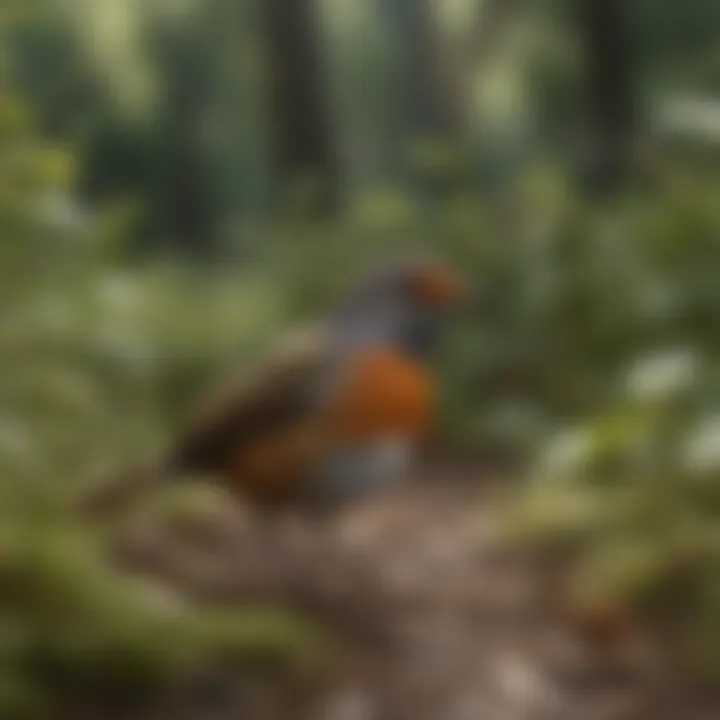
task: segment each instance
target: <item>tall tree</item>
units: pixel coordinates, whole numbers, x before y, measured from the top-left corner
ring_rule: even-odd
[[[271,119],[275,134],[276,160],[282,186],[286,189],[301,181],[316,184],[317,194],[314,198],[313,210],[321,214],[330,212],[336,207],[338,190],[338,172],[335,151],[329,118],[321,53],[317,10],[314,0],[260,0],[263,7],[268,50]]]
[[[586,100],[586,118],[589,156],[584,171],[590,192],[604,193],[617,188],[628,175],[631,167],[637,129],[635,69],[626,4],[625,0],[577,0],[574,4],[577,26],[584,55],[584,88]]]
[[[382,13],[394,41],[396,66],[392,70],[397,91],[395,98],[389,101],[395,103],[395,130],[400,166],[405,179],[415,191],[422,196],[427,208],[431,209],[435,200],[441,200],[454,190],[456,175],[455,165],[445,163],[450,153],[456,149],[461,137],[461,113],[455,86],[450,80],[449,69],[443,61],[439,28],[431,0],[381,0]]]
[[[156,146],[157,150],[152,198],[158,235],[173,247],[196,257],[214,254],[216,237],[216,212],[214,192],[214,180],[207,145],[206,123],[212,91],[213,72],[207,39],[202,27],[192,27],[192,22],[178,22],[158,27],[154,41],[155,57],[160,76],[161,93],[156,124]]]
[[[434,196],[453,190],[463,168],[458,164],[461,158],[467,160],[469,153],[466,121],[469,115],[469,100],[472,96],[471,85],[482,60],[492,53],[509,20],[521,4],[521,0],[487,0],[468,4],[467,23],[456,35],[451,48],[443,34],[437,11],[438,5],[432,0],[380,0],[383,14],[397,40],[399,63],[395,72],[402,106],[399,119],[399,129],[406,141],[426,143],[457,156],[456,162],[444,167],[441,159],[440,172],[424,178],[431,183],[425,185]]]
[[[385,0],[386,15],[398,38],[402,56],[400,72],[405,101],[405,130],[410,135],[423,139],[444,141],[455,136],[458,122],[456,98],[451,94],[451,84],[447,82],[441,58],[438,30],[430,0]]]

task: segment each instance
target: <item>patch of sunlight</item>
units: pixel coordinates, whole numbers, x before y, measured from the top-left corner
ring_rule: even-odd
[[[126,110],[137,111],[147,106],[152,92],[152,73],[145,63],[142,48],[142,32],[145,11],[143,3],[136,0],[79,0],[83,11],[74,10],[74,17],[84,19],[79,25],[80,38],[91,62],[104,70],[109,80],[108,85],[115,100]]]
[[[701,359],[699,354],[694,348],[682,347],[653,353],[638,359],[628,369],[625,380],[625,387],[629,396],[637,400],[650,401],[661,401],[676,396],[692,386],[697,380],[701,367]]]
[[[528,101],[524,79],[517,65],[510,61],[494,62],[492,67],[487,67],[475,80],[471,96],[471,109],[473,114],[483,125],[487,125],[507,133],[516,132],[524,126],[528,109]]]
[[[655,123],[662,129],[670,133],[690,136],[708,142],[720,144],[720,101],[716,98],[705,96],[686,96],[680,97],[664,98],[656,102],[652,116]]]

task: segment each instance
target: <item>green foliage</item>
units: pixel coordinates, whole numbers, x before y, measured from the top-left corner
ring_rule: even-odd
[[[219,274],[203,281],[176,268],[133,270],[123,267],[117,256],[124,218],[113,212],[106,217],[88,217],[74,206],[66,189],[73,176],[73,156],[43,142],[36,134],[31,113],[16,98],[0,96],[0,356],[0,678],[0,716],[5,717],[45,717],[56,702],[110,689],[132,692],[156,690],[172,679],[185,676],[204,660],[220,658],[308,660],[317,644],[313,635],[294,620],[267,610],[220,611],[196,605],[170,588],[119,573],[104,558],[104,537],[99,531],[84,527],[71,511],[76,495],[101,472],[158,449],[173,419],[183,413],[187,398],[223,360],[241,365],[280,323],[280,301],[259,278]]]
[[[156,683],[230,643],[245,653],[264,648],[294,656],[312,644],[285,619],[246,613],[221,615],[188,604],[168,590],[116,574],[102,562],[100,539],[71,521],[67,505],[98,472],[155,451],[182,416],[190,398],[209,377],[249,362],[288,320],[310,317],[363,266],[405,251],[439,254],[461,268],[477,297],[455,325],[441,355],[444,439],[474,447],[499,445],[516,453],[539,452],[538,463],[518,504],[519,529],[571,544],[583,559],[578,591],[652,604],[681,569],[692,567],[694,581],[685,585],[693,610],[688,636],[695,658],[709,654],[697,637],[717,623],[718,534],[717,437],[720,220],[713,181],[679,175],[624,197],[612,207],[594,208],[575,196],[559,174],[542,167],[528,174],[488,212],[469,193],[422,203],[397,191],[380,190],[359,199],[341,225],[318,225],[293,212],[257,237],[254,263],[198,272],[171,265],[132,267],[123,264],[124,210],[85,218],[62,190],[72,176],[72,156],[39,142],[26,108],[9,98],[0,104],[3,223],[0,336],[2,347],[0,453],[3,534],[0,581],[5,589],[0,664],[9,668],[0,698],[14,708],[56,689],[48,686],[46,667],[61,668],[68,683],[101,684],[111,678],[147,678]],[[192,512],[203,513],[203,504],[194,497]]]
[[[717,627],[720,609],[714,589],[720,577],[720,536],[717,531],[720,508],[720,430],[718,408],[720,330],[719,303],[720,216],[716,183],[684,178],[676,171],[672,182],[625,198],[612,208],[582,208],[568,195],[561,211],[546,221],[552,203],[547,196],[532,217],[530,233],[538,241],[541,227],[546,241],[528,252],[527,244],[509,264],[528,269],[503,305],[517,308],[503,319],[507,335],[519,330],[532,379],[514,394],[526,416],[535,418],[530,435],[514,436],[531,440],[537,457],[512,519],[511,529],[536,540],[549,540],[578,559],[574,590],[585,600],[611,599],[648,611],[679,595],[683,612],[675,618],[693,639],[692,655],[708,671],[713,653],[711,628]],[[707,629],[704,644],[697,626]]]
[[[338,233],[294,224],[293,244],[278,255],[285,260],[282,282],[299,306],[312,306],[363,264],[404,250],[427,251],[447,258],[461,268],[477,298],[457,321],[441,355],[444,441],[472,448],[499,447],[535,460],[509,520],[508,530],[570,550],[579,563],[574,589],[583,600],[615,599],[648,611],[680,593],[683,611],[674,618],[685,627],[691,654],[707,670],[713,655],[707,641],[720,618],[716,587],[720,579],[720,485],[720,428],[718,354],[720,350],[720,214],[716,181],[677,168],[609,205],[595,207],[577,196],[559,173],[543,167],[525,175],[513,190],[499,199],[496,212],[481,212],[472,198],[457,197],[429,208],[390,191],[366,199]]]
[[[136,208],[119,205],[104,213],[76,207],[68,187],[76,175],[93,175],[81,159],[87,153],[98,184],[151,203],[145,162],[185,147],[187,137],[166,132],[186,88],[173,48],[190,62],[199,48],[155,41],[155,66],[179,93],[170,95],[157,137],[96,98],[96,83],[111,86],[50,21],[42,32],[17,36],[15,72],[40,106],[43,128],[87,122],[90,140],[77,152],[41,141],[34,114],[13,96],[0,96],[0,588],[0,712],[33,713],[56,692],[47,675],[94,686],[116,677],[158,681],[228,646],[247,653],[264,649],[296,657],[312,643],[288,620],[251,612],[223,615],[193,606],[167,589],[119,575],[103,563],[101,538],[76,526],[67,506],[98,473],[154,452],[181,419],[190,398],[208,378],[249,362],[289,320],[308,317],[364,265],[407,251],[442,255],[464,271],[475,300],[454,327],[440,357],[444,441],[472,447],[491,446],[539,458],[518,501],[517,525],[522,532],[571,545],[581,559],[577,591],[649,605],[665,594],[668,581],[691,568],[692,582],[683,583],[689,603],[688,645],[707,668],[714,655],[702,638],[715,637],[720,618],[718,412],[720,327],[720,217],[718,181],[673,167],[651,187],[636,188],[610,206],[596,208],[585,202],[553,167],[524,172],[515,186],[482,203],[476,190],[457,187],[473,162],[433,147],[416,147],[412,162],[419,177],[415,194],[388,187],[366,187],[398,149],[353,171],[367,190],[351,194],[342,224],[310,222],[301,207],[314,188],[302,188],[286,214],[261,231],[245,230],[242,249],[253,261],[200,271],[172,265],[129,266],[124,251]],[[211,144],[212,174],[221,169],[227,197],[211,198],[233,222],[241,194],[254,212],[267,192],[264,122],[231,75],[221,78],[232,118]],[[394,142],[392,127],[379,128],[390,83],[380,77],[368,91],[375,106],[364,116],[365,97],[353,98],[352,138],[359,138],[370,117],[379,135],[359,144],[377,155]],[[550,36],[562,72],[535,84],[566,122],[574,105],[572,51]],[[218,44],[196,23],[197,41],[240,64],[256,71],[257,38],[239,44],[229,31]],[[87,105],[68,103],[47,80],[48,61]],[[694,76],[712,75],[711,59],[698,58]],[[563,145],[568,125],[551,119]],[[237,27],[218,16],[208,26]],[[202,513],[199,500],[177,497]],[[667,2],[658,22],[673,15]],[[115,68],[124,76],[130,57]]]
[[[328,70],[347,207],[341,223],[313,223],[302,210],[317,188],[300,186],[285,216],[256,231],[248,220],[265,214],[278,179],[270,177],[270,129],[263,98],[267,76],[255,3],[145,3],[140,0],[3,0],[0,6],[3,87],[22,87],[35,109],[0,89],[0,717],[45,717],[58,698],[109,690],[154,689],[219,655],[306,660],[316,640],[289,618],[249,608],[228,613],[195,605],[171,588],[120,574],[104,560],[102,534],[79,525],[69,512],[73,501],[100,474],[157,451],[207,379],[245,365],[290,321],[311,316],[363,266],[406,251],[442,255],[464,271],[475,300],[455,325],[440,355],[443,441],[475,449],[488,446],[536,458],[507,527],[572,551],[579,563],[575,589],[582,597],[612,597],[646,609],[681,591],[688,656],[699,672],[717,671],[720,616],[720,187],[717,180],[673,166],[650,187],[636,188],[609,207],[590,207],[554,168],[537,167],[488,200],[460,182],[490,164],[524,163],[550,144],[564,160],[573,155],[583,85],[567,2],[541,3],[523,21],[538,50],[518,46],[508,62],[527,85],[516,108],[493,123],[488,90],[479,93],[485,106],[468,118],[468,152],[410,143],[398,117],[408,103],[408,83],[399,82],[400,42],[381,19],[384,3],[325,3],[333,57]],[[635,4],[639,94],[661,95],[674,87],[707,93],[718,88],[717,0],[644,0]],[[130,228],[141,226],[159,247],[166,234],[191,231],[192,255],[209,255],[207,235],[187,227],[187,196],[197,199],[202,229],[221,227],[226,249],[239,237],[246,262],[198,271],[170,263],[132,266],[126,261]],[[214,499],[177,491],[162,507],[143,507],[151,521],[161,513],[203,514]],[[94,199],[119,201],[102,212],[78,206],[69,190],[75,180]],[[502,62],[489,83],[502,107],[515,91]],[[717,172],[717,156],[699,137],[692,141],[696,163]],[[531,120],[544,130],[521,148],[514,131]],[[385,186],[412,172],[414,193]]]

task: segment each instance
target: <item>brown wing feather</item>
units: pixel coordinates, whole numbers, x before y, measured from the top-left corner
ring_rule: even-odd
[[[243,449],[285,432],[294,425],[303,423],[316,407],[320,383],[332,360],[320,331],[312,329],[295,336],[264,360],[261,366],[214,393],[201,406],[189,425],[172,448],[167,460],[169,468],[175,472],[194,473],[209,473],[226,472],[230,463],[242,453]]]
[[[309,330],[290,339],[256,369],[209,396],[201,405],[184,432],[159,462],[152,462],[106,478],[80,500],[79,509],[82,515],[89,518],[120,512],[152,489],[183,473],[216,474],[228,475],[245,491],[261,500],[273,500],[281,494],[279,484],[287,470],[306,463],[317,446],[313,433],[308,432],[317,402],[317,389],[331,358],[319,330]]]

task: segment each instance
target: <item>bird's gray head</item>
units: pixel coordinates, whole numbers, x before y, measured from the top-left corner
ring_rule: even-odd
[[[421,261],[406,261],[376,271],[361,279],[351,290],[331,320],[331,332],[336,342],[343,348],[352,349],[364,346],[379,345],[393,347],[406,354],[417,357],[425,357],[434,347],[443,324],[452,308],[457,302],[461,294],[459,281],[449,269],[435,262]]]

